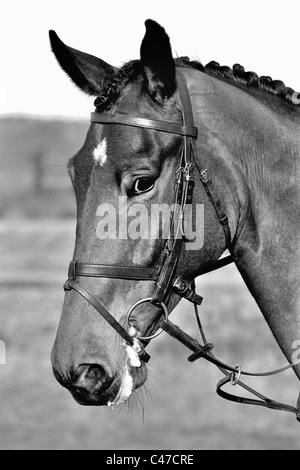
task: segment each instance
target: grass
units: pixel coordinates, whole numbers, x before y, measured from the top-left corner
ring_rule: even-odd
[[[300,428],[293,415],[234,404],[224,401],[215,394],[215,386],[220,377],[219,372],[208,363],[200,362],[191,365],[186,360],[188,353],[179,343],[163,335],[148,347],[152,358],[149,367],[149,379],[146,392],[139,392],[144,404],[144,412],[136,399],[123,409],[114,412],[101,408],[83,408],[76,404],[67,391],[60,387],[53,376],[49,357],[63,301],[62,285],[72,253],[74,240],[74,223],[44,219],[40,221],[7,221],[0,224],[0,252],[1,262],[0,285],[0,338],[7,344],[7,366],[0,366],[0,449],[233,449],[300,449]],[[234,364],[241,362],[245,368],[259,370],[277,367],[285,362],[255,304],[233,266],[219,272],[207,275],[198,282],[198,290],[205,298],[202,315],[209,340],[216,344],[215,353],[221,358]],[[277,378],[248,381],[264,393],[286,402],[294,403],[299,389],[299,383],[293,373],[288,372]],[[190,333],[196,334],[190,305],[182,303],[172,318]]]

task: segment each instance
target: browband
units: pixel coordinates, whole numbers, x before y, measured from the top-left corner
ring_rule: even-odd
[[[94,112],[91,115],[91,123],[110,124],[120,124],[129,126],[133,127],[151,129],[158,131],[166,132],[189,137],[197,138],[198,134],[198,130],[197,127],[178,124],[176,124],[169,122],[135,117],[131,117],[126,115],[118,114],[110,114]]]

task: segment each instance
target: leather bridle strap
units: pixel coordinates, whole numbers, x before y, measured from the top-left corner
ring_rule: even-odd
[[[295,413],[298,421],[300,421],[300,393],[299,395],[296,407],[278,402],[263,395],[252,388],[240,380],[240,375],[255,377],[267,377],[277,375],[299,364],[300,361],[278,369],[266,372],[260,373],[245,371],[238,367],[235,368],[219,360],[211,351],[214,347],[213,344],[207,342],[198,314],[197,306],[195,304],[195,309],[200,330],[204,345],[201,345],[198,341],[191,337],[170,321],[161,320],[159,325],[164,331],[190,349],[194,353],[187,359],[192,362],[202,358],[215,365],[226,377],[217,384],[217,390],[218,395],[225,399],[243,404],[256,405],[266,407],[272,409]],[[232,395],[224,391],[223,387],[229,383],[240,386],[248,392],[256,396],[259,400]]]
[[[284,367],[266,372],[261,373],[245,372],[240,366],[236,366],[236,372],[228,372],[221,364],[217,365],[218,369],[225,375],[225,378],[220,380],[217,385],[217,389],[216,390],[219,396],[230,401],[250,405],[256,405],[269,408],[271,409],[285,411],[295,413],[298,421],[300,421],[300,392],[296,406],[296,407],[273,400],[263,395],[240,380],[241,375],[256,377],[266,377],[280,374],[300,364],[300,359],[294,363],[292,363]],[[258,400],[239,396],[227,393],[223,389],[224,386],[229,383],[234,386],[237,385],[258,398],[260,399]],[[197,322],[202,340],[204,344],[203,349],[211,344],[207,340],[201,321],[197,305],[195,303],[194,308]],[[218,360],[212,352],[210,348],[208,354],[212,359]],[[199,359],[195,356],[195,360]]]
[[[238,372],[237,368],[227,364],[223,362],[216,357],[211,353],[213,346],[212,344],[205,341],[203,346],[195,339],[190,336],[176,325],[174,325],[170,320],[166,321],[164,319],[160,321],[159,326],[167,333],[172,337],[176,339],[188,348],[195,353],[188,358],[189,362],[196,362],[194,361],[200,358],[199,354],[200,352],[202,357],[209,362],[217,366],[222,372],[227,371],[237,374]],[[240,370],[240,375],[252,377],[268,377],[272,376],[277,375],[290,369],[300,363],[300,361],[283,367],[282,368],[266,372],[259,373]],[[206,352],[203,352],[203,348],[209,345],[210,346]]]
[[[153,120],[144,118],[132,117],[127,115],[117,114],[109,114],[93,112],[91,115],[91,122],[93,123],[123,125],[140,128],[151,129],[168,133],[171,133],[183,136],[188,136],[193,138],[197,138],[198,133],[198,129],[197,127],[171,123],[166,121]]]
[[[201,180],[207,194],[216,212],[219,221],[223,228],[226,240],[226,247],[231,251],[232,242],[231,240],[231,236],[228,218],[223,207],[220,199],[218,195],[215,190],[212,180],[209,175],[207,169],[200,172]],[[233,256],[228,257],[228,262],[234,262]],[[198,167],[198,163],[196,162],[196,163]]]
[[[232,374],[225,374],[228,375],[218,382],[217,387],[217,394],[221,397],[227,400],[238,403],[265,407],[271,409],[282,411],[289,412],[296,414],[296,418],[300,423],[300,393],[297,404],[297,407],[282,403],[275,400],[269,398],[261,394],[255,390],[249,387],[239,380],[235,383],[232,382]],[[259,398],[260,399],[253,399],[230,394],[224,391],[223,387],[230,382],[233,385],[238,385]]]
[[[184,222],[176,220],[176,214],[174,214],[172,220],[170,237],[166,245],[163,256],[160,273],[152,302],[154,304],[166,303],[174,284],[174,275],[176,271],[184,240]],[[194,152],[194,140],[197,139],[197,132],[195,135],[187,134],[184,135],[183,149],[180,167],[177,173],[175,200],[176,205],[180,207],[181,213],[184,217],[185,207],[192,204],[194,184],[194,173],[192,159]],[[184,127],[194,128],[194,120],[189,91],[184,76],[179,72],[177,72],[177,86],[181,103],[182,118]]]
[[[89,292],[84,286],[73,279],[68,279],[64,287],[66,291],[73,289],[84,298],[87,302],[91,304],[94,308],[106,321],[122,338],[128,345],[134,348],[135,346],[133,339],[121,325],[105,308],[96,298],[96,297]],[[141,360],[146,363],[149,362],[150,358],[149,354],[141,347],[137,352]]]
[[[78,262],[75,265],[75,275],[84,277],[107,278],[111,278],[128,280],[147,281],[157,281],[157,269],[155,268],[144,266],[125,266],[109,265],[89,264]]]
[[[120,324],[105,308],[96,298],[95,296],[91,294],[88,290],[75,280],[69,279],[65,286],[65,290],[69,290],[73,289],[89,302],[112,327],[125,341],[128,345],[133,346],[133,340],[124,328]]]

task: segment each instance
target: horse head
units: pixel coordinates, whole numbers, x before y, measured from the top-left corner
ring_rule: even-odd
[[[174,216],[175,181],[182,169],[182,157],[186,140],[185,132],[175,132],[170,123],[183,129],[182,103],[177,89],[178,75],[172,55],[169,39],[162,27],[150,20],[146,22],[146,33],[141,46],[140,61],[133,61],[118,69],[95,57],[66,46],[52,30],[50,34],[52,49],[61,66],[76,84],[85,92],[96,97],[97,114],[100,120],[92,123],[83,147],[69,162],[69,172],[77,200],[77,229],[74,259],[78,264],[107,267],[104,276],[81,276],[80,283],[85,292],[89,292],[126,332],[131,334],[132,341],[121,335],[98,313],[85,296],[67,287],[62,314],[52,354],[53,369],[56,377],[62,385],[69,389],[79,403],[87,405],[117,405],[125,401],[146,379],[145,355],[141,354],[144,346],[157,331],[160,318],[172,311],[182,297],[172,290],[161,302],[139,301],[143,299],[152,299],[157,289],[157,280],[148,275],[143,279],[138,268],[143,267],[151,273],[158,272],[166,251],[166,241],[170,234],[170,224]],[[212,248],[213,254],[202,250],[203,238],[203,214],[200,207],[198,215],[190,213],[190,232],[196,225],[196,236],[177,254],[176,271],[189,287],[203,265],[213,257],[218,258],[225,247],[224,238],[220,248]],[[146,123],[169,123],[167,131],[147,126],[124,125],[133,117],[142,117]],[[213,217],[210,233],[212,239],[223,237]],[[110,276],[108,269],[114,266],[123,267],[121,276]],[[107,126],[101,119],[118,115],[120,120]],[[201,184],[196,182],[193,201],[200,200]],[[130,273],[137,268],[137,276],[126,276],[126,269]],[[206,223],[210,225],[210,215]]]

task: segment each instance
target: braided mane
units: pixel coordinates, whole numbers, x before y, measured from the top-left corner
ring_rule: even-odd
[[[231,68],[227,66],[221,66],[218,62],[212,61],[205,66],[197,61],[191,61],[187,56],[175,59],[176,66],[198,70],[209,75],[218,77],[229,80],[237,85],[242,85],[251,88],[261,90],[280,99],[293,106],[300,106],[300,93],[295,92],[292,88],[286,86],[282,80],[274,80],[269,76],[263,76],[259,77],[255,72],[245,71],[243,66],[236,64]],[[113,78],[106,83],[100,96],[95,100],[95,104],[99,112],[110,109],[114,104],[126,86],[142,77],[147,83],[147,78],[142,65],[140,61],[131,61],[124,65]]]
[[[282,80],[274,80],[269,76],[263,76],[259,77],[255,72],[245,71],[244,67],[239,64],[236,64],[231,68],[227,66],[221,66],[218,62],[214,61],[209,62],[205,67],[199,61],[190,61],[188,57],[183,57],[175,60],[176,65],[188,68],[193,68],[208,74],[211,75],[227,79],[236,83],[252,88],[259,89],[275,96],[293,105],[300,106],[300,93],[295,92],[292,88],[286,86]]]

